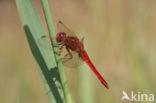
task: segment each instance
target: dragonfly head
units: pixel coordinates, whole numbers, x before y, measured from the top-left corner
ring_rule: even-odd
[[[62,32],[58,32],[60,33],[57,33],[57,41],[60,42],[64,41],[66,37],[66,33]]]

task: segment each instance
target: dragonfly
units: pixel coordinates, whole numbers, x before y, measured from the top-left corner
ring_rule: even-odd
[[[65,46],[67,53],[64,57],[64,59],[63,57],[64,62],[68,62],[67,61],[72,59],[73,57],[72,52],[73,52],[77,53],[80,58],[87,64],[97,77],[106,88],[109,89],[109,87],[107,83],[101,75],[97,70],[91,61],[88,55],[88,54],[84,48],[84,47],[83,43],[84,39],[83,37],[82,40],[79,40],[75,33],[70,30],[62,21],[59,21],[57,24],[57,26],[59,30],[59,31],[56,36],[57,44],[59,45],[60,49],[59,53],[56,54],[61,54],[62,51]],[[47,36],[43,36],[40,38],[44,38]]]

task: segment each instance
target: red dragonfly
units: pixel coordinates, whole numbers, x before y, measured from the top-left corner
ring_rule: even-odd
[[[101,75],[96,69],[94,65],[92,63],[87,53],[84,48],[83,41],[83,39],[80,41],[76,35],[69,29],[60,21],[59,21],[57,25],[60,32],[58,33],[57,34],[57,42],[59,46],[60,44],[60,53],[59,51],[60,55],[63,48],[64,47],[66,47],[66,49],[68,53],[68,54],[64,56],[67,57],[65,56],[69,55],[69,58],[65,58],[68,59],[66,61],[73,58],[73,56],[71,52],[72,51],[78,53],[78,54],[83,61],[87,64],[88,64],[88,65],[95,74],[97,77],[106,88],[109,89],[107,82],[105,81]]]

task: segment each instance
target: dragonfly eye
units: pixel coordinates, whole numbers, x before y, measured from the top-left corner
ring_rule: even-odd
[[[67,35],[63,32],[59,32],[61,33],[57,33],[57,40],[58,42],[62,42],[63,40],[66,36]]]
[[[61,33],[57,33],[57,41],[60,42],[62,41],[62,34]]]
[[[61,41],[64,39],[61,37],[60,40]]]

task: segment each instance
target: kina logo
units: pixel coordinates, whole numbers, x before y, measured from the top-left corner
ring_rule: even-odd
[[[122,92],[123,96],[121,97],[121,101],[125,100],[130,101],[134,101],[138,102],[142,101],[142,102],[144,101],[149,102],[147,101],[151,102],[154,101],[154,94],[150,94],[138,92],[136,93],[132,91],[130,92],[132,93],[128,93],[131,95],[129,95],[124,91]]]

